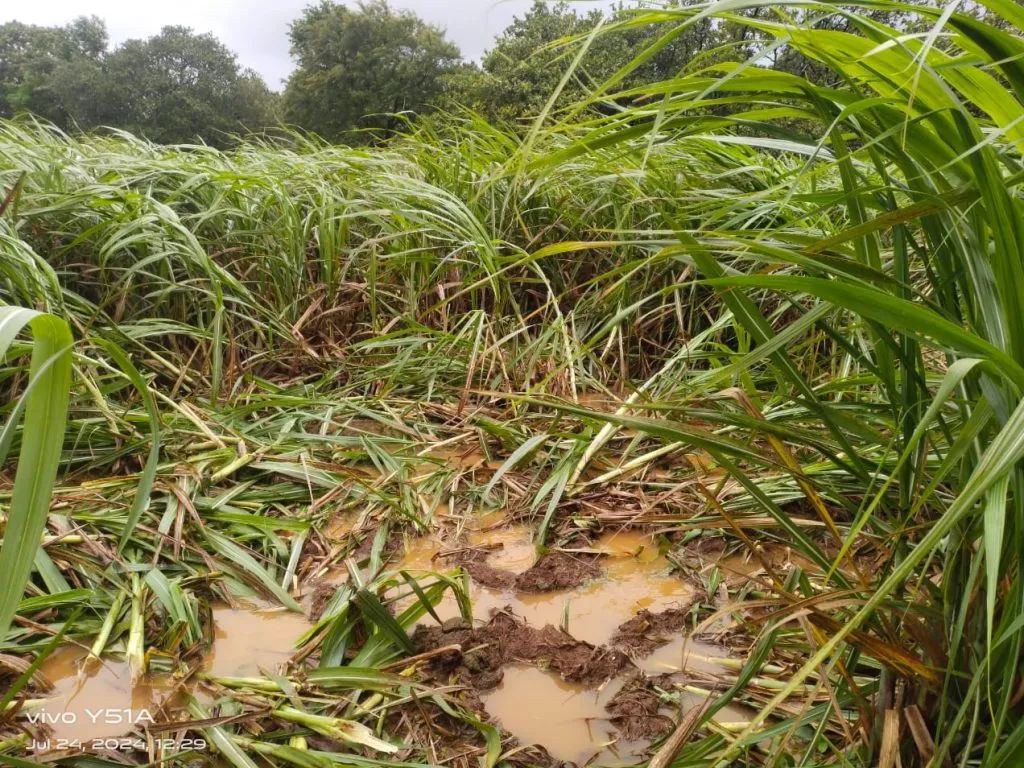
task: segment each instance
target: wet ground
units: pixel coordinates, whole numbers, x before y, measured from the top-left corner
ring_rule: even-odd
[[[50,694],[33,709],[29,721],[48,725],[52,749],[66,742],[75,743],[124,736],[134,724],[144,725],[148,722],[164,722],[184,708],[182,688],[171,676],[150,674],[134,681],[128,663],[120,661],[90,658],[86,649],[66,647],[52,653],[40,667],[39,674],[54,687]],[[213,608],[214,643],[200,665],[204,672],[221,677],[259,676],[264,668],[275,672],[295,654],[295,644],[311,626],[305,618],[293,612],[273,609],[218,606]],[[202,691],[192,682],[184,688],[202,699]]]
[[[709,681],[725,671],[721,660],[729,655],[727,648],[688,637],[697,588],[672,572],[672,566],[652,538],[636,530],[611,531],[583,544],[536,555],[528,527],[478,526],[449,547],[424,538],[413,544],[396,566],[410,570],[437,569],[444,562],[460,563],[472,576],[473,625],[460,624],[456,600],[448,595],[435,610],[443,626],[427,615],[415,637],[423,650],[454,645],[478,650],[461,657],[441,657],[433,664],[438,680],[472,685],[485,712],[520,743],[541,745],[554,760],[579,764],[628,765],[642,761],[649,753],[653,739],[671,730],[681,710],[703,703],[703,697],[684,691],[675,691],[678,702],[668,707],[649,681],[655,678],[670,691],[694,680]],[[714,716],[719,723],[747,722],[750,714],[729,706]]]
[[[470,589],[475,621],[486,621],[493,609],[507,609],[531,626],[540,627],[549,624],[565,629],[575,638],[599,645],[609,642],[618,626],[643,610],[660,611],[687,606],[695,594],[692,586],[667,572],[671,565],[657,550],[650,539],[632,530],[604,535],[591,547],[557,553],[566,564],[551,580],[564,582],[581,581],[579,585],[563,589],[537,589],[540,578],[530,580],[527,589],[522,584],[537,559],[536,548],[530,542],[530,530],[524,526],[469,532],[469,546],[487,553],[482,561],[469,561],[464,552],[454,554],[475,578]],[[396,568],[417,572],[438,569],[446,562],[440,555],[442,548],[438,542],[425,538],[413,542]],[[435,609],[442,621],[459,616],[456,599],[449,593]],[[507,580],[483,570],[481,565],[521,577]],[[600,566],[593,564],[599,556]]]
[[[174,706],[175,688],[169,676],[151,676],[133,684],[131,670],[126,662],[90,659],[86,650],[75,647],[65,647],[56,651],[45,661],[40,670],[43,677],[53,685],[53,689],[45,700],[25,713],[27,721],[43,723],[51,728],[51,742],[79,742],[123,736],[136,723],[142,724],[159,720],[164,703]]]
[[[420,576],[461,566],[470,574],[473,624],[462,621],[455,597],[448,591],[434,610],[441,624],[428,614],[420,620],[413,639],[423,651],[457,644],[464,649],[486,648],[482,653],[441,655],[426,667],[439,683],[471,684],[470,703],[523,745],[539,745],[556,761],[610,765],[632,765],[648,755],[653,738],[671,730],[680,710],[668,692],[688,707],[700,702],[700,697],[679,689],[688,682],[721,674],[725,647],[689,638],[696,587],[672,573],[672,565],[650,537],[633,530],[614,531],[558,549],[542,551],[533,542],[531,528],[489,514],[443,537],[423,536],[408,540],[393,567]],[[52,739],[90,739],[121,736],[148,717],[164,722],[181,709],[181,695],[168,677],[150,675],[134,682],[126,663],[107,660],[87,662],[85,651],[63,649],[45,662],[40,673],[55,686],[45,710],[67,714],[50,724]],[[213,609],[214,641],[200,668],[218,677],[249,677],[280,670],[293,657],[297,641],[311,626],[305,617],[283,610],[217,606]],[[91,713],[114,707],[133,713],[118,723],[97,723]],[[744,712],[728,707],[715,717],[721,721],[746,720]],[[331,569],[323,580],[332,585],[345,581],[345,569]],[[343,535],[354,522],[336,522],[330,532]],[[411,604],[411,596],[392,599],[396,612]],[[747,565],[730,563],[739,572]]]
[[[543,745],[553,758],[582,765],[593,759],[602,765],[633,764],[641,759],[648,745],[646,741],[622,741],[605,708],[622,686],[622,680],[613,680],[597,688],[567,683],[554,674],[529,666],[522,665],[506,668],[502,682],[492,691],[482,696],[485,709],[503,728],[517,737],[521,743]]]

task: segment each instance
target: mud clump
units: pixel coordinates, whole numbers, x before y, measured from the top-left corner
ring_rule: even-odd
[[[459,552],[453,559],[459,565],[479,584],[490,589],[508,591],[515,589],[518,576],[514,573],[491,566],[486,562],[490,551],[483,549],[473,549]]]
[[[559,552],[552,552],[544,557],[528,570],[521,574],[516,580],[515,586],[518,591],[535,593],[570,589],[581,585],[599,576],[601,571],[596,562],[596,557],[588,556],[572,556]]]
[[[461,651],[441,655],[430,661],[428,668],[436,677],[455,677],[471,685],[477,691],[490,690],[501,682],[503,665],[518,663],[528,663],[550,670],[567,682],[596,685],[619,674],[631,665],[629,658],[620,651],[583,642],[550,625],[538,629],[525,625],[506,613],[497,613],[488,624],[472,630],[462,625],[447,627],[419,627],[412,638],[418,651],[423,652],[450,645],[460,645]]]
[[[601,572],[595,555],[572,556],[558,551],[547,554],[523,573],[517,574],[487,564],[488,549],[471,549],[458,552],[454,560],[465,569],[476,582],[489,589],[530,593],[539,593],[572,589],[598,577]]]
[[[333,584],[322,582],[316,584],[310,598],[308,613],[311,622],[315,622],[319,621],[331,599],[332,599],[338,588],[338,584]]]
[[[648,678],[637,672],[626,679],[622,687],[605,707],[610,716],[611,722],[627,741],[652,740],[669,730],[673,725],[672,719],[660,713],[661,704],[659,695]]]
[[[644,609],[617,628],[609,644],[634,656],[645,656],[657,648],[667,643],[685,627],[691,612],[691,605],[679,608],[671,608],[658,614]]]

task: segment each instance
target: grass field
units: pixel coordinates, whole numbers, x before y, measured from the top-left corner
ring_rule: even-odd
[[[71,649],[79,664],[160,688],[160,723],[125,745],[73,745],[66,764],[367,765],[556,765],[560,760],[514,737],[483,705],[503,668],[525,662],[583,686],[599,684],[608,658],[616,678],[659,642],[683,633],[731,658],[709,673],[632,679],[649,720],[665,715],[637,757],[654,765],[1015,766],[1024,747],[1024,582],[1020,570],[1024,539],[1024,213],[1020,143],[1024,136],[1024,10],[1005,0],[986,0],[990,24],[952,10],[915,9],[919,32],[896,33],[866,15],[888,3],[847,5],[848,32],[791,22],[754,1],[642,12],[626,23],[664,25],[663,43],[702,12],[751,28],[768,48],[787,44],[834,72],[836,89],[749,63],[696,71],[625,94],[611,81],[593,87],[593,104],[545,114],[520,135],[466,115],[416,130],[382,148],[355,150],[299,138],[245,142],[233,151],[152,145],[126,134],[75,138],[27,121],[0,124],[0,188],[9,190],[0,221],[0,349],[6,353],[0,584],[0,763],[31,764],[42,738],[29,714],[47,706],[46,665]],[[683,607],[648,615],[637,640],[557,647],[506,615],[455,623],[430,606],[451,604],[468,619],[481,583],[513,597],[569,589],[612,569],[604,543],[611,532],[636,533],[689,595]],[[231,676],[208,662],[216,613],[258,605],[268,626],[290,613],[308,618],[277,651],[292,661]],[[516,579],[495,571],[473,536],[484,520],[494,531],[515,524],[541,559]],[[402,558],[421,541],[436,543],[425,563]],[[555,622],[575,633],[571,602]],[[714,718],[728,704],[743,716]]]

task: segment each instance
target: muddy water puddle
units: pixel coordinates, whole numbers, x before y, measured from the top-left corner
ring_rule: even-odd
[[[573,589],[535,595],[490,588],[471,582],[474,617],[484,622],[492,610],[508,608],[533,627],[562,626],[577,638],[598,645],[608,644],[617,627],[643,609],[656,612],[689,604],[693,590],[683,581],[668,574],[669,564],[648,538],[633,531],[605,535],[580,555],[601,553],[602,576]],[[560,678],[532,667],[510,667],[498,689],[484,695],[487,711],[523,743],[542,743],[556,758],[581,764],[596,756],[602,765],[629,765],[640,761],[648,746],[646,742],[621,742],[604,709],[623,683],[615,679],[597,691],[566,684]],[[55,653],[42,667],[42,674],[55,685],[45,705],[47,711],[61,716],[48,722],[51,740],[81,740],[125,737],[134,727],[183,716],[184,691],[171,675],[148,675],[134,681],[127,663],[111,659],[84,667],[85,651],[72,648]],[[295,652],[295,644],[310,627],[304,616],[277,609],[213,606],[213,645],[202,663],[202,672],[221,677],[261,676],[263,669],[279,672]],[[538,559],[530,527],[505,524],[500,518],[484,516],[466,526],[462,540],[466,546],[485,549],[487,565],[513,573],[525,573]],[[649,674],[721,670],[713,659],[723,654],[717,647],[698,644],[679,635],[638,663]],[[428,536],[410,539],[399,567],[418,573],[448,569],[443,543]],[[460,613],[450,591],[435,610],[443,621]],[[120,714],[97,717],[97,709]],[[186,691],[195,694],[199,689],[192,685]]]
[[[335,539],[343,539],[353,532],[358,522],[358,517],[353,513],[342,513],[334,516],[323,528],[323,532],[328,538]]]
[[[533,542],[531,529],[524,525],[513,525],[506,527],[483,527],[469,530],[467,534],[468,544],[473,547],[481,547],[489,550],[485,562],[492,567],[518,574],[526,571],[535,564],[537,557],[537,548]]]
[[[594,758],[599,765],[631,765],[641,761],[648,745],[644,742],[620,742],[605,707],[622,686],[621,681],[611,681],[598,691],[566,683],[556,676],[530,666],[514,666],[505,668],[503,680],[494,691],[482,697],[488,714],[523,744],[541,744],[556,759],[582,765]]]
[[[705,572],[716,566],[729,584],[739,584],[751,581],[768,582],[770,578],[769,569],[782,578],[794,568],[799,568],[808,574],[817,577],[823,577],[825,573],[821,566],[799,552],[793,550],[789,547],[774,543],[758,545],[758,555],[743,551],[713,558],[705,568]],[[854,580],[858,579],[858,574],[847,560],[840,564],[839,570],[849,579]]]
[[[574,589],[540,593],[527,593],[495,589],[471,582],[470,595],[475,620],[485,621],[493,609],[508,609],[532,626],[540,628],[547,624],[564,628],[576,638],[597,645],[608,644],[618,626],[644,609],[657,612],[686,605],[693,596],[693,589],[682,580],[666,573],[670,564],[654,547],[650,539],[637,532],[624,531],[603,536],[586,553],[598,552],[606,555],[602,560],[603,576]],[[487,557],[487,565],[518,573],[526,571],[535,562],[536,550],[530,539],[530,529],[524,526],[469,531],[469,546],[495,548]],[[439,545],[428,538],[412,541],[398,567],[411,570],[440,570],[445,561],[437,557]],[[454,597],[449,591],[435,610],[442,622],[458,616],[460,611]]]
[[[658,552],[650,538],[634,531],[623,531],[605,535],[595,543],[594,549],[605,554],[602,564],[605,574],[603,578],[591,582],[567,596],[569,603],[569,631],[578,638],[596,645],[607,643],[618,626],[643,610],[658,612],[685,606],[693,597],[693,589],[684,581],[667,573],[670,565],[667,559]]]
[[[277,671],[295,654],[295,643],[311,627],[305,617],[291,611],[275,610],[261,610],[250,608],[232,608],[224,606],[213,609],[214,643],[205,660],[204,671],[216,676],[229,677],[261,676],[261,668]]]
[[[59,649],[50,655],[40,668],[40,674],[54,686],[41,705],[25,709],[25,720],[32,725],[46,725],[50,731],[48,743],[41,739],[36,745],[38,751],[50,751],[64,747],[68,743],[88,746],[88,742],[124,736],[135,724],[144,725],[161,719],[163,707],[174,708],[180,705],[180,696],[173,680],[169,675],[146,676],[133,683],[131,668],[123,661],[89,659],[87,650],[72,646]]]
[[[487,550],[486,561],[488,565],[515,573],[525,572],[536,562],[537,554],[530,527],[518,524],[506,525],[504,515],[487,514],[480,517],[465,529],[466,546]],[[435,537],[428,535],[407,539],[401,559],[395,568],[414,571],[431,571],[445,568],[446,564],[443,555],[450,551]]]
[[[573,589],[535,594],[490,588],[470,580],[470,596],[476,623],[486,622],[492,610],[508,609],[537,629],[549,624],[567,629],[575,638],[597,645],[608,645],[618,627],[644,609],[656,613],[690,604],[694,590],[685,582],[669,574],[670,564],[650,538],[634,530],[606,534],[586,549],[564,551],[584,558],[599,552],[602,575]],[[555,674],[530,666],[506,666],[501,684],[481,697],[489,715],[523,744],[540,744],[556,759],[581,765],[591,761],[599,765],[622,766],[640,763],[649,755],[649,741],[624,741],[605,708],[623,686],[623,678],[613,679],[597,690],[567,683]],[[692,640],[679,631],[666,635],[666,642],[644,658],[636,659],[640,669],[648,675],[673,674],[680,685],[701,677],[721,675],[724,670],[720,659],[729,654],[719,646]],[[536,549],[527,526],[502,526],[489,519],[470,527],[463,539],[466,546],[488,550],[486,561],[492,567],[522,573],[536,562]],[[439,543],[426,538],[412,541],[398,567],[428,571],[448,570],[449,564]],[[448,592],[435,610],[442,622],[460,615],[455,598]],[[747,720],[746,713],[736,707],[725,707],[714,719],[721,723]],[[684,690],[678,694],[685,708],[704,702],[698,695]]]
[[[407,541],[402,558],[396,566],[397,570],[407,570],[415,572],[422,571],[434,571],[445,568],[443,560],[438,560],[442,549],[442,544],[431,536],[423,536]]]
[[[41,666],[39,672],[53,687],[38,704],[26,710],[24,719],[28,724],[47,727],[48,738],[38,740],[36,752],[46,752],[66,748],[76,751],[89,748],[94,741],[124,737],[135,727],[174,719],[184,711],[186,693],[200,693],[194,683],[182,684],[170,674],[147,674],[134,679],[128,663],[111,658],[90,659],[87,650],[76,647],[66,647],[53,652]],[[203,672],[224,677],[259,676],[261,668],[277,671],[293,655],[295,643],[310,627],[305,618],[291,612],[222,606],[213,608],[214,644],[202,663]]]
[[[529,666],[511,666],[505,668],[502,682],[493,691],[481,696],[488,715],[524,745],[541,744],[553,758],[579,765],[626,766],[644,762],[649,752],[650,740],[625,740],[613,724],[606,708],[625,684],[622,678],[612,680],[596,690],[563,682],[557,675]],[[749,723],[753,711],[727,704],[711,718],[719,725],[728,729],[737,729]],[[681,706],[663,706],[659,711],[668,730],[670,721],[678,721],[680,707],[684,711],[706,704],[706,697],[684,690],[678,693]]]

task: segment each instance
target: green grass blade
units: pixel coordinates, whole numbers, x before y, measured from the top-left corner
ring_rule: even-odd
[[[30,375],[31,390],[27,393],[28,401],[24,411],[23,436],[3,546],[0,550],[0,580],[5,586],[0,597],[0,638],[6,634],[22,596],[23,589],[29,577],[49,512],[50,499],[63,445],[70,382],[72,338],[67,323],[56,317],[21,308],[0,307],[0,355],[5,354],[16,334],[27,325],[34,339]]]

